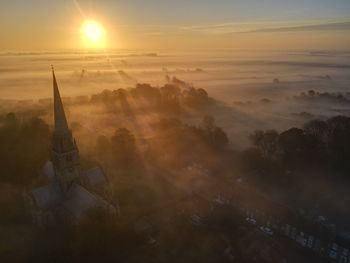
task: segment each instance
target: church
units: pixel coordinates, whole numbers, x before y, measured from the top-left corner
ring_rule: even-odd
[[[112,202],[110,186],[108,179],[103,171],[99,166],[87,171],[82,172],[80,168],[80,163],[79,150],[76,142],[68,125],[54,70],[52,68],[53,81],[54,113],[54,128],[52,142],[51,157],[51,161],[47,161],[40,173],[47,178],[47,184],[31,191],[28,196],[32,218],[35,223],[40,227],[44,228],[55,224],[59,222],[76,224],[84,215],[89,209],[100,208],[112,214],[117,214],[118,206]]]

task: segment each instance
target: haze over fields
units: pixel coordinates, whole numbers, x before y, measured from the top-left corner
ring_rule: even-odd
[[[349,114],[350,103],[331,103],[324,100],[310,103],[293,98],[311,90],[321,93],[347,94],[350,82],[350,53],[345,51],[273,51],[211,50],[180,52],[171,51],[151,52],[125,50],[127,51],[94,52],[82,51],[60,52],[12,52],[2,53],[0,57],[0,100],[25,100],[34,102],[43,98],[51,98],[50,64],[55,66],[63,97],[73,97],[98,93],[106,89],[114,90],[133,87],[137,83],[148,83],[155,86],[161,86],[168,82],[167,78],[175,77],[197,88],[205,88],[209,95],[227,107],[217,115],[217,121],[228,133],[231,138],[235,138],[239,133],[245,134],[255,129],[272,128],[281,129],[300,124],[313,117],[325,118],[342,113]],[[239,144],[248,140],[242,139]]]
[[[350,0],[114,0],[0,0],[0,262],[185,262],[296,263],[329,262],[350,263],[350,191]]]

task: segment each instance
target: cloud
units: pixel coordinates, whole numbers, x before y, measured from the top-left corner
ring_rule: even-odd
[[[263,21],[261,22],[248,22],[242,23],[236,22],[217,24],[207,25],[203,25],[180,27],[181,30],[191,31],[200,33],[211,34],[221,34],[244,33],[287,32],[314,31],[329,31],[346,30],[350,30],[350,21],[334,22],[322,23],[320,22],[311,24],[310,22],[304,22],[301,25],[300,22],[276,21],[271,21],[269,22]]]
[[[245,32],[253,29],[258,27],[259,23],[253,22],[246,22],[242,23],[238,22],[231,22],[227,23],[217,24],[207,25],[203,25],[189,26],[181,27],[180,30],[191,31],[202,33],[217,34],[221,34],[237,32]]]
[[[194,25],[183,25],[173,24],[157,25],[153,24],[131,25],[124,24],[117,27],[122,28],[127,32],[131,32],[140,36],[165,36],[169,34],[174,35],[192,34],[215,35],[225,35],[239,33],[258,33],[304,31],[327,31],[346,30],[350,30],[350,21],[343,20],[339,21],[325,22],[321,20],[303,21],[291,21],[283,20],[279,21],[273,20],[264,20],[260,21],[230,22],[225,23]]]
[[[350,30],[350,22],[335,22],[331,23],[327,23],[310,25],[293,26],[285,27],[267,28],[263,28],[250,31],[246,32],[248,33],[265,32],[287,32],[308,31],[325,31]]]

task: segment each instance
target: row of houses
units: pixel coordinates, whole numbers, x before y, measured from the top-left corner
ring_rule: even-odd
[[[198,206],[189,210],[195,215],[191,217],[191,222],[197,223],[199,218],[207,213],[214,206],[225,206],[235,210],[235,214],[239,214],[244,218],[249,218],[254,220],[258,225],[271,228],[276,235],[283,236],[293,241],[300,246],[324,258],[328,258],[330,261],[342,263],[350,263],[350,237],[346,236],[346,232],[339,232],[334,225],[328,224],[323,217],[313,218],[307,218],[289,207],[271,200],[257,192],[250,187],[245,185],[240,182],[234,183],[230,182],[226,183],[211,180],[206,176],[202,176],[199,184],[192,183],[189,191],[180,184],[176,184],[177,188],[182,189],[194,197],[200,197],[199,199],[205,200],[201,206],[203,211],[198,211]]]
[[[261,226],[265,226],[271,229],[278,235],[284,236],[293,241],[303,248],[310,250],[322,257],[328,258],[330,261],[342,263],[350,263],[350,239],[346,236],[345,232],[338,232],[334,225],[326,223],[325,219],[321,217],[314,219],[306,218],[287,206],[282,205],[266,198],[251,190],[237,185],[235,189],[221,189],[211,201],[218,205],[228,205],[253,222]]]

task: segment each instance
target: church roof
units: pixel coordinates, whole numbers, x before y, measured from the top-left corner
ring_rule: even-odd
[[[90,185],[93,186],[101,184],[103,184],[107,183],[107,181],[105,175],[103,171],[100,167],[95,167],[85,172],[85,177]]]
[[[57,182],[56,182],[37,188],[32,191],[32,195],[34,200],[39,209],[45,210],[49,209],[59,204],[62,199],[63,195],[63,194]]]
[[[55,175],[53,164],[51,161],[46,161],[46,162],[43,167],[41,171],[43,176],[49,179],[49,180],[53,180]]]
[[[83,187],[78,184],[74,184],[69,190],[63,203],[63,207],[69,211],[75,218],[79,218],[88,210],[100,206],[98,205],[102,205],[98,197],[91,193]]]
[[[45,186],[37,188],[32,191],[32,195],[36,205],[39,209],[44,211],[49,210],[56,207],[61,207],[68,211],[74,218],[80,218],[84,213],[90,209],[98,207],[104,206],[108,207],[109,204],[100,197],[90,192],[82,186],[78,184],[73,184],[70,188],[66,194],[63,194],[57,182],[55,182]]]
[[[54,69],[52,69],[53,79],[53,85],[54,105],[54,111],[55,131],[56,133],[63,134],[69,132],[68,124],[67,121],[59,90],[55,75]]]

